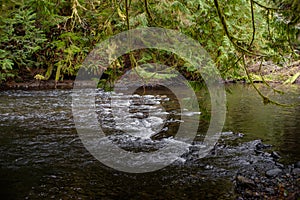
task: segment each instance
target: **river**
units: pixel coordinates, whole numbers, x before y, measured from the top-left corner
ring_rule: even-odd
[[[186,155],[180,158],[172,164],[154,172],[134,174],[117,171],[104,165],[92,156],[82,143],[77,133],[72,116],[72,90],[33,90],[29,91],[19,90],[0,91],[0,196],[8,199],[120,199],[235,199],[236,195],[233,185],[233,179],[238,170],[243,168],[243,162],[248,162],[246,158],[249,154],[236,152],[244,147],[250,148],[253,141],[261,139],[263,143],[272,145],[271,150],[277,152],[280,156],[280,162],[288,165],[300,161],[300,95],[300,88],[296,86],[282,88],[287,94],[282,96],[269,93],[278,101],[289,104],[298,104],[292,107],[283,107],[272,105],[265,105],[252,87],[248,85],[237,84],[226,86],[227,94],[227,111],[226,120],[219,143],[224,145],[224,153],[217,156],[209,155],[205,158],[193,161],[192,154]],[[161,112],[170,117],[160,119],[169,121],[166,131],[153,136],[152,132],[146,132],[153,137],[146,138],[158,142],[164,139],[172,138],[176,132],[180,123],[180,117],[176,118],[176,111],[179,105],[171,98],[162,103],[161,98],[157,102],[163,104],[166,110]],[[209,124],[209,96],[206,90],[198,90],[197,94],[200,104],[199,127],[195,142],[200,141]],[[124,125],[110,126],[109,120],[104,119],[104,128],[112,135],[121,129],[127,129]],[[137,146],[129,140],[122,140],[121,147],[129,151],[136,151]],[[158,92],[152,91],[148,98],[159,96],[165,98],[169,93],[164,94],[162,90]],[[153,147],[147,143],[145,149],[151,151]],[[140,142],[137,147],[143,150],[144,146]],[[157,118],[147,123],[154,123]],[[195,148],[190,144],[189,149]],[[164,128],[158,124],[157,128]],[[132,113],[138,112],[133,109]],[[262,88],[266,92],[271,92]],[[101,112],[99,117],[101,121]]]

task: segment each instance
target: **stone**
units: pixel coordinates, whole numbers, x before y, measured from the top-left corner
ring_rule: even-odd
[[[292,174],[296,175],[300,175],[300,168],[295,168],[294,170],[293,168]]]
[[[275,193],[273,188],[267,188],[264,190],[268,193],[273,195]]]
[[[275,177],[279,175],[281,172],[282,174],[282,170],[278,168],[274,168],[276,169],[273,169],[266,171],[266,176],[270,178],[271,177]]]
[[[277,164],[275,165],[283,169],[284,167],[284,165],[280,163],[276,162],[275,164]]]
[[[282,157],[276,152],[274,150],[271,154],[271,155],[274,159],[278,159]]]
[[[264,144],[260,141],[256,144],[255,148],[256,146],[256,150],[260,150],[265,149],[271,147],[271,145]]]
[[[211,165],[206,165],[204,168],[204,169],[209,170],[213,169],[214,167]]]
[[[256,186],[255,185],[254,181],[246,177],[239,175],[236,177],[236,181],[238,185],[240,185],[252,188],[252,187]]]

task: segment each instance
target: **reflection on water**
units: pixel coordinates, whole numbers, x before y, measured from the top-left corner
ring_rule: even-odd
[[[230,88],[233,92],[227,94],[228,106],[228,112],[226,120],[226,124],[224,129],[230,130],[236,132],[240,132],[246,135],[245,139],[250,140],[257,139],[261,139],[266,143],[274,145],[274,147],[283,157],[283,162],[291,163],[300,159],[300,147],[299,143],[300,139],[300,86],[280,88],[287,93],[282,96],[270,93],[270,96],[279,102],[291,105],[296,104],[295,106],[289,107],[282,107],[274,105],[264,105],[261,98],[256,93],[251,86],[232,85]],[[264,91],[271,91],[263,88],[260,88]]]
[[[31,199],[50,198],[75,199],[100,198],[114,199],[118,198],[131,199],[138,199],[142,198],[151,199],[179,198],[208,199],[234,199],[234,193],[231,180],[233,174],[223,168],[210,170],[210,165],[205,165],[214,162],[209,158],[201,160],[196,165],[190,164],[185,164],[185,160],[180,160],[172,165],[156,172],[141,174],[129,174],[116,171],[105,166],[92,157],[82,144],[78,136],[72,119],[71,104],[71,90],[54,90],[52,91],[4,91],[0,93],[0,196],[9,199],[27,198]],[[249,141],[260,138],[266,143],[272,144],[282,156],[283,161],[290,163],[300,160],[299,135],[300,123],[300,105],[290,108],[284,108],[271,105],[264,105],[253,89],[247,86],[239,85],[233,85],[228,87],[232,92],[227,94],[228,104],[228,111],[226,123],[224,130],[244,133],[245,137],[238,142]],[[158,149],[164,139],[168,142],[177,130],[180,119],[178,112],[178,104],[160,91],[156,94],[151,95],[150,100],[159,100],[158,95],[162,97],[160,103],[164,105],[157,111],[155,120],[160,122],[157,126],[162,128],[162,132],[153,135],[152,131],[148,130],[147,141],[150,135]],[[199,91],[198,95],[201,103],[200,127],[197,139],[201,141],[201,136],[206,132],[209,117],[206,109],[208,96],[205,91]],[[138,106],[134,104],[131,109],[132,122],[140,122],[135,119],[143,120],[147,112],[142,112],[158,104]],[[292,103],[300,103],[299,88],[295,88],[286,97],[280,97],[281,102]],[[118,143],[126,150],[132,150],[136,148],[138,143],[124,140],[120,142],[118,138],[114,141]],[[152,142],[142,142],[138,148],[149,150],[153,147]],[[117,121],[116,131],[127,124]],[[108,129],[110,136],[114,130],[107,120]],[[163,113],[160,118],[167,122],[162,127],[159,117],[159,112]],[[221,158],[225,163],[227,158]],[[109,112],[109,107],[104,107]]]

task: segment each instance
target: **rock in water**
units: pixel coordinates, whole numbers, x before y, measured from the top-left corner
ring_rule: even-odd
[[[281,173],[283,171],[280,169],[276,168],[274,169],[273,169],[266,171],[266,176],[269,177],[275,177]]]
[[[271,154],[271,155],[274,159],[278,159],[282,157],[276,152],[274,150]]]
[[[293,169],[292,173],[294,174],[292,175],[300,176],[300,168],[296,168],[294,169]]]

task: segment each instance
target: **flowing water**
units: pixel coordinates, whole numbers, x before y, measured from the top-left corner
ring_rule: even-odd
[[[115,143],[125,150],[131,152],[150,152],[155,151],[168,144],[175,144],[188,151],[182,156],[177,156],[175,162],[165,168],[149,173],[134,174],[117,171],[104,165],[92,156],[84,146],[78,135],[73,121],[72,110],[72,90],[14,91],[0,91],[0,195],[6,199],[104,199],[169,199],[173,198],[182,199],[234,199],[233,178],[238,170],[261,158],[250,155],[249,151],[260,142],[256,139],[261,139],[264,143],[272,145],[272,151],[277,151],[281,156],[281,162],[290,164],[300,160],[300,150],[299,146],[300,134],[300,104],[299,87],[284,89],[288,94],[282,97],[274,96],[283,103],[298,104],[292,107],[280,107],[272,105],[264,105],[251,87],[242,85],[227,86],[227,116],[222,135],[219,141],[219,153],[211,153],[205,158],[197,160],[197,152],[201,146],[201,141],[209,125],[209,96],[204,89],[197,92],[200,104],[201,113],[185,111],[181,113],[177,99],[167,90],[162,89],[149,91],[145,96],[141,91],[131,97],[97,91],[96,104],[96,111],[98,119],[107,137],[103,142]],[[175,136],[184,115],[194,123],[199,123],[198,133],[193,144],[188,144],[176,140]],[[109,105],[109,99],[116,99],[116,105]],[[112,111],[116,108],[118,113],[113,116]],[[130,99],[130,105],[126,99]]]

